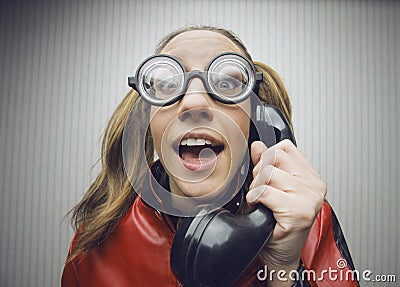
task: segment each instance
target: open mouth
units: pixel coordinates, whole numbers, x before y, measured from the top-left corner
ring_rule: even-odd
[[[210,139],[199,137],[198,138],[192,137],[184,137],[179,144],[179,155],[184,166],[188,169],[193,171],[197,171],[208,170],[214,167],[217,163],[218,157],[224,149],[224,144],[220,142]]]

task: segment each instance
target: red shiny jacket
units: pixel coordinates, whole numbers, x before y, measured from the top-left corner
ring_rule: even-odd
[[[159,212],[145,204],[138,196],[130,211],[119,224],[115,232],[111,235],[100,249],[93,249],[85,257],[77,259],[65,265],[61,280],[62,287],[79,286],[117,286],[121,287],[134,286],[182,286],[173,274],[170,264],[170,251],[174,233],[162,217]],[[357,280],[346,280],[350,271],[354,267],[338,222],[329,204],[325,202],[312,227],[301,256],[302,263],[308,274],[308,281],[311,286],[358,286]],[[257,274],[264,266],[255,266],[241,281],[237,286],[264,286],[267,284],[257,279]],[[76,235],[71,244],[71,249],[76,240]],[[331,276],[327,273],[333,269]]]

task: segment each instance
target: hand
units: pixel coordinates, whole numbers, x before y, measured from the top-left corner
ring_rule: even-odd
[[[269,269],[273,268],[286,269],[291,268],[297,269],[301,252],[315,218],[322,206],[326,193],[326,186],[318,174],[291,141],[285,139],[268,149],[261,141],[254,142],[251,147],[251,157],[255,166],[253,170],[253,180],[246,198],[249,204],[261,203],[271,210],[277,222],[272,235],[262,253],[262,258]]]

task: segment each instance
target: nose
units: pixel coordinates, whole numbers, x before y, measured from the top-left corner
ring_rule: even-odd
[[[200,120],[212,121],[214,116],[213,110],[211,109],[210,104],[212,100],[209,96],[205,89],[201,80],[199,79],[192,79],[184,96],[179,103],[179,107],[178,111],[180,120],[185,120],[202,121]]]

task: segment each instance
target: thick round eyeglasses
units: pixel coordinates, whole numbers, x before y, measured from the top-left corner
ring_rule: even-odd
[[[147,102],[152,105],[161,106],[170,105],[180,100],[186,94],[190,81],[194,78],[199,78],[202,82],[207,93],[214,99],[225,104],[233,104],[242,102],[249,97],[252,92],[257,92],[258,85],[263,79],[263,73],[257,72],[252,62],[245,57],[237,53],[231,52],[226,52],[218,55],[211,60],[204,71],[195,70],[187,72],[181,62],[173,56],[164,54],[160,54],[154,55],[144,60],[139,66],[134,77],[129,77],[128,82],[129,86],[138,91],[141,97]]]

